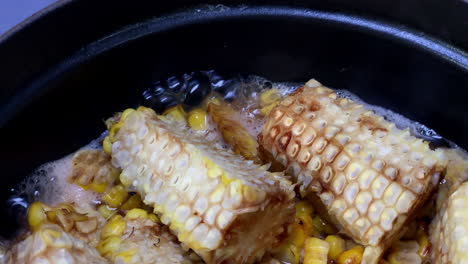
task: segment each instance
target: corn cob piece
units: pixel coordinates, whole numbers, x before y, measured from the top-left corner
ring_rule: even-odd
[[[389,264],[422,264],[422,258],[418,253],[420,246],[417,241],[411,240],[409,241],[396,241],[392,246],[390,250],[390,254],[386,257]]]
[[[120,179],[123,184],[136,189],[146,204],[154,207],[154,211],[160,215],[163,223],[168,225],[182,243],[195,251],[208,263],[251,263],[261,258],[265,251],[277,243],[280,236],[285,230],[284,226],[292,219],[294,212],[292,184],[279,174],[269,173],[266,169],[206,141],[202,137],[168,121],[162,120],[150,109],[141,107],[136,110],[126,110],[121,116],[120,121],[112,126],[109,136],[112,143],[112,163],[117,167],[123,169]],[[256,241],[251,244],[244,241]]]
[[[210,103],[208,105],[208,112],[214,120],[222,134],[223,138],[233,149],[235,153],[241,155],[245,158],[253,161],[257,163],[261,162],[259,158],[258,149],[258,143],[255,139],[242,125],[238,120],[240,120],[239,114],[230,106],[225,102],[220,104]]]
[[[400,235],[405,222],[427,198],[437,184],[446,164],[444,152],[440,150],[431,151],[427,143],[410,135],[409,130],[400,130],[393,124],[349,99],[341,98],[330,89],[324,87],[314,79],[282,101],[269,115],[259,139],[262,147],[272,161],[279,162],[298,183],[301,195],[317,200],[329,215],[334,224],[357,242],[366,246],[362,263],[377,263],[380,254]]]
[[[74,154],[72,162],[72,169],[68,178],[68,182],[79,185],[86,190],[92,190],[101,193],[105,191],[115,180],[118,177],[119,173],[117,169],[113,168],[110,162],[110,156],[100,149],[95,149],[91,150],[87,149],[85,150],[81,150]]]
[[[431,223],[429,232],[432,245],[430,255],[433,263],[444,264],[458,263],[456,264],[468,263],[468,183],[465,183],[460,186],[449,196],[436,216]]]
[[[195,254],[184,250],[178,242],[176,237],[169,232],[166,227],[159,224],[153,214],[149,214],[144,210],[136,208],[128,211],[125,217],[117,215],[110,219],[101,232],[101,241],[97,247],[98,251],[104,256],[115,263],[123,263],[127,264],[132,263],[144,264],[157,263],[179,263],[183,264],[196,263],[201,263],[201,260]]]
[[[28,222],[31,230],[36,231],[41,230],[43,225],[49,225],[54,224],[58,226],[66,232],[80,240],[85,242],[91,246],[96,246],[99,241],[99,230],[105,224],[105,219],[97,212],[90,208],[84,208],[67,204],[62,204],[52,207],[46,205],[40,202],[36,202],[31,204],[28,210]]]
[[[54,263],[109,263],[106,259],[102,258],[95,248],[87,244],[85,241],[81,240],[66,232],[59,226],[54,224],[53,224],[44,224],[36,231],[31,234],[24,240],[14,245],[7,253],[5,259],[5,263],[9,264],[20,263],[29,263],[33,264]]]

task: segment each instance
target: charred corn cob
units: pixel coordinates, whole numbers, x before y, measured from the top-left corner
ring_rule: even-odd
[[[301,194],[320,201],[334,223],[358,243],[366,246],[362,263],[376,263],[384,248],[400,235],[403,226],[407,219],[426,199],[438,182],[446,164],[443,151],[430,149],[427,143],[410,135],[409,130],[400,130],[393,124],[349,99],[341,98],[330,89],[324,87],[315,80],[311,80],[304,86],[283,100],[269,115],[260,137],[260,143],[271,159],[282,164],[288,174],[292,175],[299,184]]]
[[[238,120],[240,120],[239,114],[229,105],[226,103],[222,104],[208,103],[208,112],[218,127],[222,134],[224,140],[231,146],[235,153],[241,155],[245,158],[260,163],[258,152],[258,144],[254,137],[246,130]]]
[[[430,255],[433,263],[447,264],[452,263],[468,263],[468,183],[464,183],[455,190],[447,199],[438,213],[431,223],[429,232],[432,245]]]
[[[106,154],[103,150],[90,150],[88,149],[79,151],[74,155],[72,163],[72,169],[67,182],[76,184],[87,190],[92,190],[101,193],[105,191],[115,180],[119,174],[118,170],[112,167],[110,161],[110,156]],[[110,148],[110,146],[105,146],[107,143],[103,143],[104,148]]]
[[[286,223],[292,219],[294,212],[292,185],[279,174],[270,173],[264,168],[245,160],[234,154],[205,141],[204,138],[168,121],[159,119],[153,111],[147,108],[141,107],[136,110],[128,110],[111,129],[114,133],[110,133],[112,144],[112,163],[123,170],[120,177],[122,183],[137,190],[145,203],[154,207],[154,211],[161,216],[161,221],[169,226],[183,244],[193,249],[208,263],[250,263],[261,258],[265,251],[277,243]],[[245,243],[245,241],[255,241],[255,243]]]
[[[49,263],[108,263],[107,260],[101,257],[94,247],[90,246],[84,241],[77,238],[65,231],[60,226],[53,224],[44,224],[37,230],[28,236],[22,241],[16,244],[8,251],[4,262],[9,264],[20,263],[38,263],[36,264]]]
[[[101,241],[97,246],[97,250],[108,259],[115,263],[136,263],[140,264],[161,263],[180,263],[184,264],[193,263],[201,263],[201,260],[192,253],[184,250],[167,228],[160,225],[154,218],[143,209],[136,208],[127,212],[125,216],[116,215],[108,221],[101,232]]]

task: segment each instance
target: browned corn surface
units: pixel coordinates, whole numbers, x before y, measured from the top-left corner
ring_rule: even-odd
[[[431,252],[431,258],[433,263],[442,264],[463,264],[468,263],[468,183],[464,183],[453,192],[444,203],[431,224],[429,232],[432,245]]]
[[[266,250],[270,249],[278,240],[285,229],[284,225],[290,221],[294,213],[292,185],[280,175],[269,173],[266,169],[212,144],[182,128],[162,120],[151,110],[142,107],[137,110],[125,110],[119,122],[111,128],[110,135],[112,143],[112,161],[115,166],[123,169],[120,179],[124,184],[133,186],[141,195],[145,203],[154,206],[155,212],[160,214],[162,222],[168,225],[182,243],[193,249],[208,263],[251,263],[261,258]]]
[[[383,249],[399,236],[405,222],[426,199],[438,182],[445,165],[442,151],[433,151],[429,149],[428,143],[414,137],[406,130],[401,130],[362,106],[348,99],[338,97],[333,91],[312,80],[281,102],[269,115],[260,138],[260,144],[270,154],[270,158],[282,164],[286,169],[287,174],[293,175],[300,186],[301,194],[319,197],[329,214],[333,222],[356,241],[366,246],[363,263],[376,263]]]
[[[30,227],[33,231],[41,229],[44,224],[55,224],[61,227],[66,232],[92,246],[96,246],[99,240],[99,231],[105,223],[105,219],[97,212],[91,208],[75,206],[70,204],[61,204],[51,207],[39,202],[35,202],[30,207],[28,211],[28,219]]]
[[[132,263],[138,264],[163,263],[179,263],[183,264],[196,263],[201,263],[200,259],[192,253],[183,249],[175,236],[171,234],[167,228],[149,218],[144,210],[136,209],[137,211],[145,213],[135,217],[135,210],[129,212],[124,218],[119,218],[125,227],[123,230],[119,231],[117,225],[111,223],[107,229],[106,234],[101,234],[102,240],[97,249],[115,263],[123,263],[127,264]]]
[[[86,189],[90,189],[95,191],[102,192],[115,180],[118,175],[117,169],[113,168],[110,161],[110,156],[105,153],[102,149],[98,149],[94,150],[81,150],[74,154],[72,165],[72,169],[68,179],[69,182],[79,185]]]
[[[209,103],[208,106],[208,112],[216,123],[223,136],[223,138],[233,149],[235,153],[241,155],[247,159],[255,161],[256,163],[260,163],[258,152],[258,144],[256,140],[242,125],[239,121],[240,119],[238,112],[225,102],[221,104]]]
[[[94,247],[66,232],[60,227],[54,224],[45,224],[38,230],[28,236],[22,241],[14,245],[7,253],[5,259],[5,263],[12,264],[32,264],[65,263],[69,264],[92,263],[108,263],[105,259],[101,257]]]

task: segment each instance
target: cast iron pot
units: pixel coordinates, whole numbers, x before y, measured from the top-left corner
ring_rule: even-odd
[[[62,157],[97,137],[104,129],[103,120],[115,112],[135,105],[141,96],[141,92],[157,80],[193,71],[215,69],[225,74],[255,74],[277,81],[305,81],[313,77],[330,87],[351,90],[368,102],[386,107],[424,124],[463,147],[468,147],[468,117],[467,91],[468,85],[468,55],[462,50],[468,50],[467,20],[468,4],[462,1],[417,0],[291,1],[156,1],[76,0],[61,1],[35,15],[0,38],[0,154],[2,182],[0,187],[1,215],[1,236],[8,237],[13,235],[21,220],[21,204],[11,207],[7,202],[15,186],[42,163]]]

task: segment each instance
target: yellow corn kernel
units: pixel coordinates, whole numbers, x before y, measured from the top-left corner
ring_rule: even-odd
[[[121,119],[122,121],[126,119],[130,113],[135,112],[135,110],[131,108],[127,108],[129,109],[124,110],[121,115],[120,117],[120,121]]]
[[[326,237],[325,241],[327,241],[330,246],[330,250],[329,251],[328,256],[331,260],[335,260],[336,261],[338,257],[341,253],[345,251],[345,240],[338,236],[334,235],[330,235]]]
[[[276,89],[272,88],[274,89],[270,89],[263,91],[260,95],[260,106],[264,107],[273,103],[277,102],[281,99],[281,95],[278,89]]]
[[[289,234],[288,240],[290,244],[294,245],[299,248],[302,248],[307,237],[307,236],[304,231],[303,227],[299,224],[297,223],[293,223],[295,224],[292,224],[290,235]]]
[[[148,217],[148,213],[144,210],[139,208],[134,208],[127,212],[125,218],[132,220],[139,218],[146,218]]]
[[[109,139],[112,144],[115,140],[114,138],[116,133],[119,131],[122,126],[122,123],[117,123],[112,125],[109,131]]]
[[[114,215],[117,211],[117,209],[115,208],[110,208],[109,206],[105,205],[100,205],[98,208],[98,212],[106,219],[108,219]]]
[[[110,136],[106,136],[104,139],[102,145],[103,143],[103,149],[106,154],[110,155],[112,151],[112,144],[109,137]]]
[[[316,215],[313,219],[313,225],[314,229],[313,232],[314,236],[317,236],[321,234],[319,233],[324,233],[328,235],[332,235],[337,233],[337,231],[335,227],[330,224],[326,222],[318,215]]]
[[[143,207],[143,203],[139,194],[134,194],[120,207],[120,209],[125,210],[130,210],[135,208],[139,208]]]
[[[328,260],[327,256],[329,252],[330,246],[327,242],[321,239],[313,237],[309,237],[305,242],[304,251],[304,264],[326,264]]]
[[[116,208],[120,206],[128,197],[128,194],[124,186],[119,184],[119,185],[114,186],[111,190],[104,195],[102,199],[105,203],[112,207]]]
[[[183,122],[185,123],[187,114],[183,108],[182,105],[177,105],[172,107],[171,107],[164,112],[163,115],[171,118],[176,121]]]
[[[303,214],[312,215],[314,211],[314,210],[310,203],[304,200],[300,200],[302,201],[297,202],[295,206],[296,210],[296,215]]]
[[[100,236],[102,240],[103,239],[113,236],[121,236],[123,233],[126,227],[126,223],[122,216],[120,215],[115,215],[106,223],[102,229]]]
[[[191,111],[190,111],[188,115],[188,122],[190,127],[195,130],[205,130],[207,126],[206,123],[206,117],[207,113],[205,110],[199,109],[195,109]]]
[[[149,219],[154,222],[157,223],[161,222],[160,221],[158,217],[159,216],[155,216],[157,215],[150,213],[152,214],[148,214],[148,219]]]
[[[93,182],[89,186],[89,188],[95,192],[100,193],[104,193],[106,190],[108,185],[107,184],[107,183],[98,184]]]
[[[122,261],[125,263],[131,263],[132,258],[138,253],[138,249],[137,248],[133,248],[128,250],[120,252],[115,256],[116,261],[114,262],[119,263]],[[121,261],[116,260],[118,259]]]
[[[364,250],[363,246],[358,245],[340,254],[337,260],[337,264],[359,264],[361,263]]]
[[[419,246],[418,255],[423,259],[425,259],[427,256],[429,252],[431,246],[428,237],[428,235],[424,233],[418,235],[418,239],[417,239]]]
[[[120,245],[122,241],[120,237],[116,236],[110,236],[105,239],[100,241],[96,247],[96,248],[101,255],[109,257],[116,253],[120,248]]]
[[[30,205],[30,206],[28,210],[28,222],[30,227],[32,231],[36,231],[40,229],[41,225],[47,220],[47,216],[45,212],[43,204],[40,202],[35,202]]]
[[[299,264],[301,252],[301,249],[293,245],[289,244],[284,244],[274,255],[275,258],[283,263],[295,264]]]
[[[263,116],[267,116],[272,110],[275,107],[279,104],[279,102],[275,102],[271,104],[261,108],[260,111],[260,112]]]

